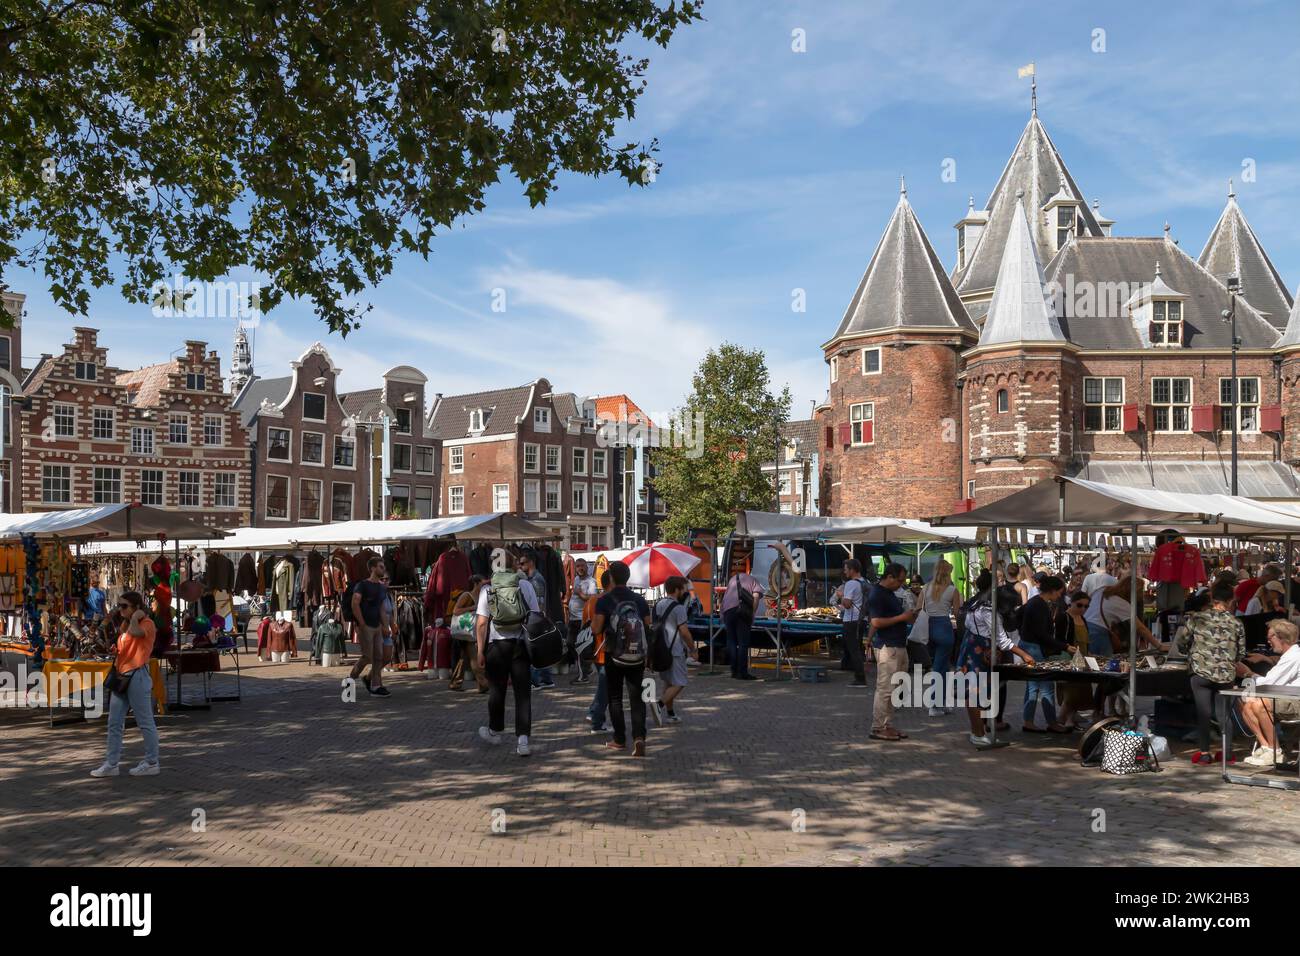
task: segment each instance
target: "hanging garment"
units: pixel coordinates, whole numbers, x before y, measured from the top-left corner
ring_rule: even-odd
[[[234,586],[235,578],[235,567],[230,558],[219,552],[208,552],[204,572],[204,579],[209,589],[216,590],[230,591]]]
[[[485,580],[490,579],[492,573],[491,564],[491,547],[484,543],[480,543],[471,550],[469,559],[472,573],[481,577]]]
[[[468,558],[459,548],[453,547],[438,558],[428,582],[424,597],[424,613],[431,623],[447,616],[449,603],[453,592],[465,590],[468,586],[471,573]]]
[[[280,559],[273,572],[272,591],[272,609],[276,611],[286,611],[291,609],[292,603],[294,576],[294,568],[292,563],[287,557]]]
[[[258,658],[262,657],[264,650],[269,646],[271,628],[274,621],[271,617],[265,617],[259,623],[257,631],[258,642],[257,647]]]
[[[323,603],[324,593],[324,571],[325,555],[318,551],[312,549],[306,556],[303,584],[303,592],[306,605],[312,607],[318,606]]]
[[[342,600],[349,586],[349,580],[347,563],[336,556],[331,556],[329,566],[329,575],[331,579],[331,588],[335,596]]]
[[[258,585],[257,564],[251,553],[246,553],[240,558],[233,589],[237,593],[245,593],[249,594],[256,593],[262,590]]]
[[[1149,579],[1155,582],[1171,582],[1190,589],[1208,580],[1200,552],[1195,546],[1183,542],[1173,541],[1160,546],[1153,555],[1149,572]]]
[[[371,549],[365,548],[351,559],[349,580],[353,583],[369,578],[368,566],[370,559],[381,556]]]
[[[221,615],[229,624],[233,626],[234,620],[234,605],[232,596],[229,591],[221,590],[215,590],[211,596],[214,603],[215,613]]]

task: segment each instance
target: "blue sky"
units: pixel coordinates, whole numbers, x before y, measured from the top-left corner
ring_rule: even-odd
[[[364,328],[344,339],[329,335],[307,304],[288,302],[263,319],[254,339],[256,371],[274,377],[315,340],[325,341],[349,389],[373,387],[385,367],[413,363],[430,377],[429,390],[451,394],[550,378],[555,388],[585,395],[626,391],[647,411],[662,412],[680,403],[703,351],[727,339],[765,350],[775,382],[790,384],[799,418],[826,389],[820,344],[831,336],[897,200],[899,175],[907,176],[909,197],[943,261],[953,266],[956,222],[972,194],[982,208],[1029,115],[1029,81],[1017,78],[1017,66],[1037,63],[1040,116],[1089,201],[1097,197],[1119,235],[1159,235],[1165,222],[1191,255],[1198,254],[1225,201],[1227,179],[1234,176],[1242,208],[1293,293],[1300,275],[1300,3],[1167,4],[1099,3],[762,2],[758,0],[705,0],[706,21],[680,32],[667,52],[653,48],[648,90],[630,129],[639,139],[660,138],[663,168],[653,185],[632,190],[620,181],[567,178],[543,210],[530,210],[512,179],[492,190],[486,212],[443,234],[430,261],[404,257],[386,282],[361,297],[375,306]],[[228,320],[160,320],[107,289],[94,295],[89,324],[99,326],[113,362],[125,368],[163,360],[187,338],[205,338],[228,359],[232,327]],[[9,285],[29,295],[23,352],[28,362],[68,340],[75,320],[54,306],[37,275],[10,272]],[[794,289],[806,290],[807,312],[791,311]],[[506,312],[492,312],[493,289],[505,289]],[[795,29],[805,31],[806,53],[791,50]],[[946,158],[956,162],[956,182],[940,178]],[[1255,180],[1243,181],[1244,160],[1254,160]],[[1095,30],[1104,30],[1104,52],[1093,52]]]

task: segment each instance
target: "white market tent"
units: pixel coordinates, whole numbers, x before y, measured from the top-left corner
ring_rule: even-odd
[[[359,520],[335,523],[280,527],[250,527],[235,529],[217,544],[202,540],[186,540],[179,542],[182,549],[191,546],[228,551],[258,551],[294,549],[317,546],[349,545],[360,546],[392,544],[407,540],[451,537],[472,540],[540,540],[556,537],[553,530],[507,512],[431,519]],[[126,553],[135,550],[134,544],[104,545],[97,549],[101,554]]]
[[[204,526],[178,513],[149,506],[134,504],[111,504],[78,509],[14,514],[0,514],[0,538],[12,538],[24,534],[92,539],[101,538],[123,543],[127,550],[134,550],[136,540],[155,539],[161,534],[171,540],[183,537],[206,543],[211,539],[224,537],[226,532]]]
[[[1108,531],[1123,531],[1130,539],[1135,571],[1139,532],[1169,529],[1196,534],[1286,539],[1286,579],[1290,580],[1290,536],[1300,534],[1300,512],[1288,506],[1229,495],[1180,493],[1107,484],[1077,478],[1059,477],[1048,479],[992,503],[967,512],[932,519],[937,528],[955,525],[986,527],[991,530],[991,565],[997,566],[1000,531],[1009,528],[1039,528]],[[1129,700],[1136,707],[1137,619],[1133,614],[1130,624],[1129,651]],[[1138,607],[1137,574],[1131,576],[1130,606]],[[997,665],[996,640],[992,648],[992,664]],[[992,592],[994,621],[996,617],[996,587]],[[996,743],[996,721],[992,721],[993,733]]]
[[[816,540],[823,543],[856,543],[871,544],[941,542],[958,542],[967,538],[973,543],[975,529],[955,527],[937,528],[923,521],[882,517],[834,517],[802,516],[756,511],[742,511],[737,514],[735,535],[758,540]]]

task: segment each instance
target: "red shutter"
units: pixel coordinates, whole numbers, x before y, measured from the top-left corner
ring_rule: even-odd
[[[870,444],[874,439],[874,420],[870,420],[862,422],[862,435],[863,443]]]
[[[825,444],[828,449],[834,447],[834,430],[833,426],[825,426]]]
[[[847,423],[843,423],[838,426],[840,442],[843,446],[851,444],[852,438],[851,424]]]
[[[1122,410],[1122,430],[1126,433],[1131,433],[1138,430],[1138,406],[1135,404],[1125,404]]]
[[[1280,433],[1282,430],[1282,411],[1280,405],[1270,405],[1261,407],[1260,411],[1261,427],[1261,431],[1272,433]]]
[[[953,508],[953,513],[965,513],[974,509],[975,505],[975,499],[971,498],[965,498],[957,502]]]
[[[1218,430],[1218,406],[1212,405],[1200,405],[1192,407],[1192,431],[1198,433],[1211,433]]]

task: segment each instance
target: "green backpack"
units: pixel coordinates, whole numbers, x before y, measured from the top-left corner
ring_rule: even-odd
[[[516,627],[522,625],[527,616],[527,609],[520,590],[518,573],[514,571],[498,571],[491,576],[489,598],[489,612],[492,622],[500,629]]]

